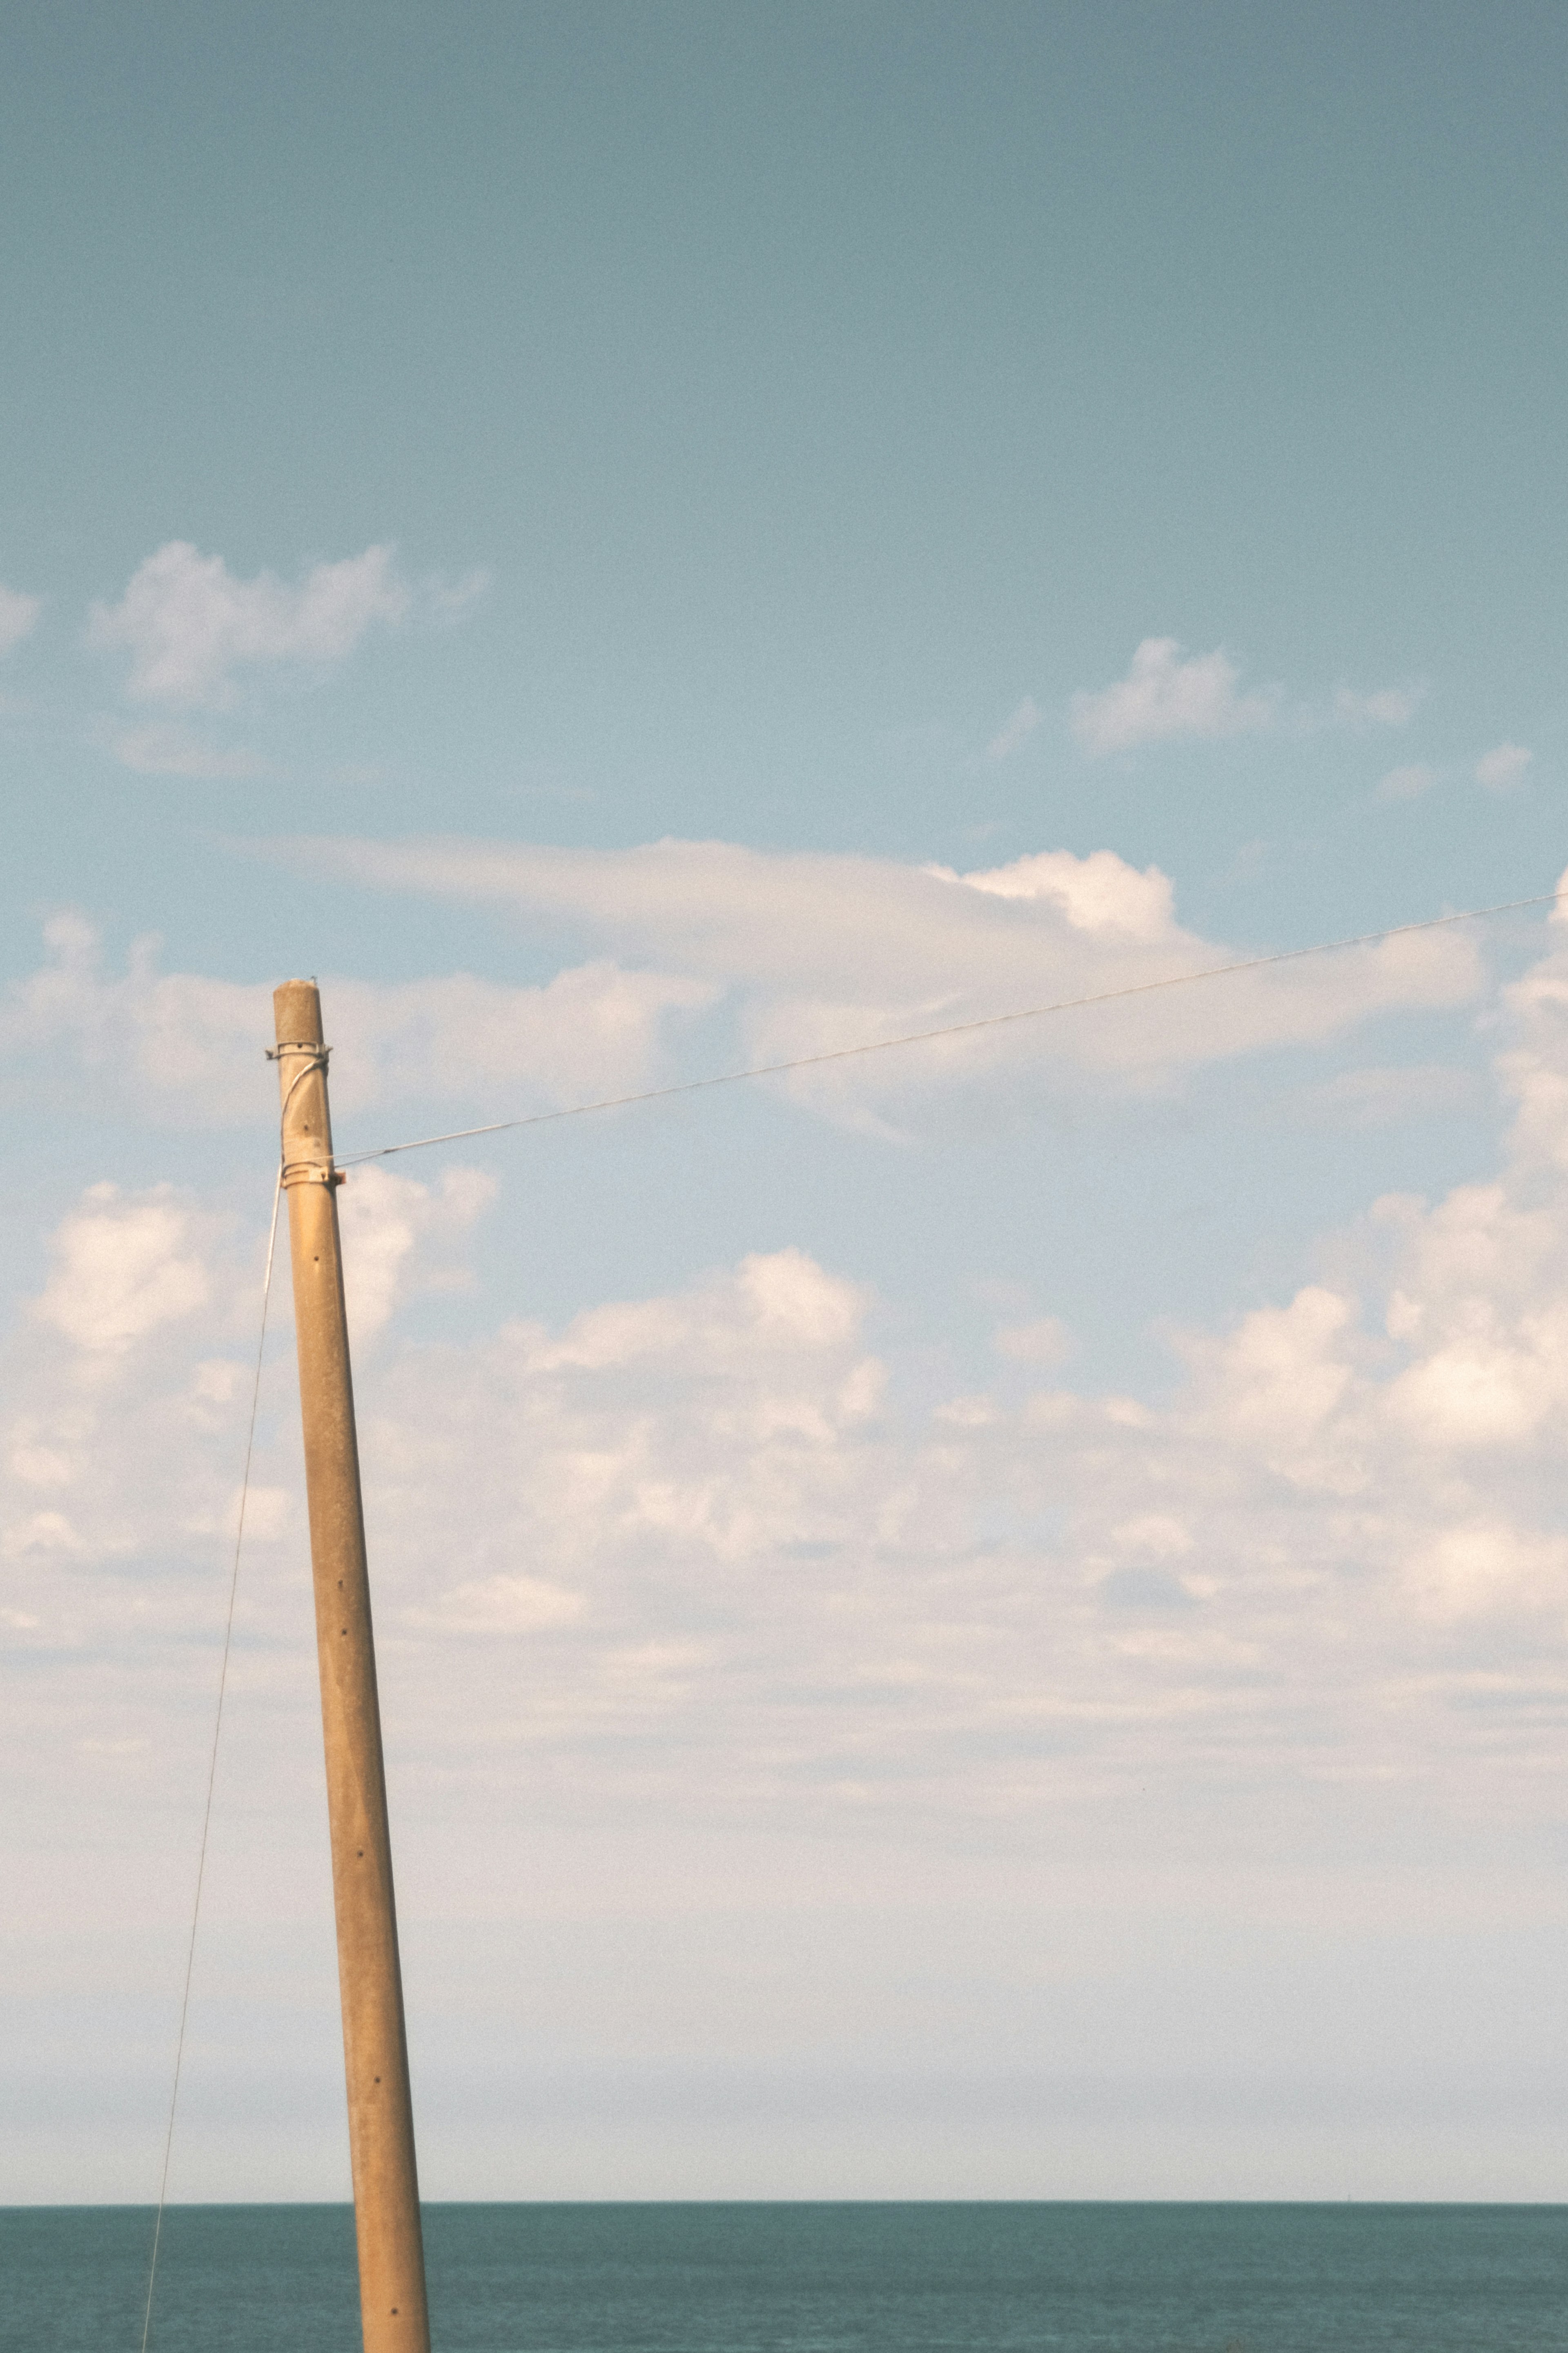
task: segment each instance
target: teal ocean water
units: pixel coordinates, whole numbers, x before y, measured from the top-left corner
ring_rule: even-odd
[[[426,2211],[436,2353],[1539,2353],[1568,2346],[1568,2209],[1541,2205],[795,2204],[436,2205]],[[353,2353],[359,2343],[349,2209],[275,2206],[175,2208],[167,2216],[152,2343],[162,2353]],[[0,2343],[11,2353],[136,2353],[151,2219],[143,2209],[87,2208],[0,2211]]]

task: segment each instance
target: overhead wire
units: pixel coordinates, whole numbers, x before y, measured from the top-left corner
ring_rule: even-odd
[[[1341,953],[1441,928],[1557,902],[1564,893],[1556,891],[1239,960],[1014,1010],[644,1090],[500,1120],[353,1153],[339,1158],[335,1166],[345,1168],[441,1145],[569,1120],[825,1066],[1266,969],[1321,955]]]

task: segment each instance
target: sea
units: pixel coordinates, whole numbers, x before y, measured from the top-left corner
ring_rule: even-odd
[[[795,2203],[434,2204],[425,2211],[434,2353],[1545,2353],[1568,2348],[1568,2208],[1541,2204]],[[149,2348],[159,2353],[357,2353],[359,2339],[352,2211],[346,2205],[173,2207],[165,2216]],[[138,2353],[153,2215],[146,2209],[103,2207],[0,2209],[0,2344],[7,2353]]]

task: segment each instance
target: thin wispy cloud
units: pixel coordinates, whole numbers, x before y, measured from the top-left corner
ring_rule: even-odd
[[[1533,751],[1516,743],[1506,741],[1483,755],[1478,762],[1474,772],[1476,781],[1488,790],[1496,793],[1506,793],[1521,784],[1533,760]]]
[[[1295,1093],[1287,1107],[1291,1116],[1308,1122],[1360,1130],[1398,1124],[1414,1119],[1465,1116],[1473,1118],[1486,1093],[1483,1082],[1477,1072],[1459,1067],[1432,1063],[1351,1069]]]
[[[1002,728],[987,745],[986,757],[994,763],[1005,760],[1034,733],[1039,725],[1043,715],[1032,696],[1026,695]]]
[[[1384,801],[1407,801],[1422,797],[1438,782],[1438,772],[1427,764],[1412,763],[1391,769],[1380,780],[1376,789],[1376,798]]]
[[[42,597],[22,592],[0,583],[0,656],[9,653],[33,631],[42,608]]]
[[[1178,923],[1170,879],[1154,866],[1140,871],[1111,852],[1043,851],[968,874],[885,859],[756,851],[732,843],[667,841],[610,851],[458,839],[384,843],[358,839],[273,846],[289,859],[308,854],[312,871],[574,923],[626,966],[645,963],[723,992],[741,1031],[734,1049],[748,1063],[792,1060],[1039,1003],[1119,991],[1235,960],[1237,952]],[[1475,942],[1456,933],[1432,933],[1236,977],[1201,1003],[1180,990],[1102,1008],[1094,1020],[994,1030],[904,1054],[838,1062],[783,1082],[797,1102],[849,1125],[905,1118],[933,1090],[985,1083],[1140,1091],[1166,1088],[1202,1065],[1236,1054],[1340,1035],[1379,1009],[1466,1002],[1483,984]]]
[[[220,745],[175,723],[157,722],[116,731],[109,737],[109,747],[120,764],[136,773],[215,781],[251,779],[268,773],[267,763],[248,749]]]
[[[1333,699],[1334,718],[1350,726],[1380,726],[1400,728],[1409,723],[1427,692],[1424,683],[1412,686],[1362,691],[1341,686]]]
[[[477,1116],[556,1106],[653,1085],[731,1058],[750,1064],[789,1060],[1047,1002],[1130,989],[1234,961],[1237,951],[1180,924],[1167,876],[1110,853],[1043,852],[970,873],[832,855],[770,855],[721,843],[662,843],[624,851],[568,850],[472,841],[393,844],[352,840],[310,844],[315,870],[370,884],[566,919],[608,951],[562,970],[546,986],[507,987],[459,974],[409,985],[332,982],[339,1108],[363,1112],[422,1087],[475,1103]],[[838,1124],[904,1123],[955,1085],[1161,1092],[1216,1060],[1343,1035],[1377,1012],[1468,1003],[1485,982],[1475,942],[1456,930],[1391,939],[1351,953],[1234,976],[1215,996],[1166,990],[1100,1008],[1093,1020],[1011,1026],[896,1055],[837,1062],[782,1082],[801,1105]],[[269,1100],[256,1083],[255,1040],[268,1034],[265,988],[158,969],[155,941],[135,944],[123,973],[109,968],[97,930],[79,915],[59,913],[46,925],[46,960],[0,998],[0,1055],[91,1069],[159,1120],[220,1124],[268,1116]],[[707,1035],[695,1069],[682,1033],[722,1004],[737,1033],[729,1042]]]
[[[477,567],[453,581],[442,574],[433,574],[419,584],[416,592],[416,608],[421,616],[437,626],[451,626],[461,620],[489,591],[493,577],[487,567]]]

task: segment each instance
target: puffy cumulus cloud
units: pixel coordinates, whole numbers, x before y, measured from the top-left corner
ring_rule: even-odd
[[[1130,990],[1237,960],[1239,953],[1180,925],[1167,876],[1133,868],[1111,852],[1048,851],[967,874],[868,858],[763,853],[727,844],[666,841],[622,851],[561,849],[458,840],[313,843],[312,860],[372,885],[421,891],[579,923],[629,963],[650,959],[736,997],[745,1060],[760,1065],[822,1054],[1027,1008]],[[1233,976],[1218,987],[1163,991],[1047,1022],[1010,1026],[794,1076],[789,1090],[817,1111],[853,1122],[896,1116],[924,1089],[1003,1071],[1044,1084],[1159,1086],[1201,1063],[1274,1045],[1321,1041],[1383,1010],[1462,1004],[1479,988],[1483,973],[1473,939],[1440,931]]]
[[[1238,693],[1239,670],[1222,649],[1184,659],[1180,642],[1173,638],[1149,638],[1139,643],[1125,678],[1099,691],[1079,691],[1071,698],[1070,719],[1074,734],[1084,750],[1096,756],[1176,739],[1215,740],[1268,727],[1276,714],[1279,697],[1274,689]]]
[[[1560,1338],[1568,1313],[1568,927],[1508,997],[1501,1074],[1518,1114],[1500,1166],[1432,1202],[1394,1197],[1327,1250],[1313,1279],[1177,1341],[1173,1386],[1108,1395],[1058,1369],[1068,1338],[1037,1317],[974,1388],[937,1386],[851,1269],[777,1249],[552,1324],[509,1320],[464,1343],[414,1343],[393,1317],[360,1369],[361,1426],[411,1981],[433,2035],[442,2009],[478,2019],[473,2081],[535,2047],[553,1965],[552,2047],[601,2049],[618,2083],[630,2048],[764,2049],[793,2074],[804,2051],[965,2050],[987,2018],[997,2077],[1015,2081],[1019,2050],[1047,2050],[1040,2114],[1103,2052],[1098,2104],[1201,2028],[1192,2076],[1234,2084],[1238,2015],[1276,2069],[1297,1988],[1340,1972],[1321,2007],[1321,2047],[1371,2066],[1398,2033],[1423,2084],[1454,2059],[1485,2072],[1525,1945],[1555,1949],[1540,1860],[1558,1833],[1565,1617]],[[70,1875],[75,2048],[135,1968],[161,2001],[179,1979],[247,1408],[261,1237],[230,1232],[184,1196],[89,1196],[68,1209],[55,1269],[75,1261],[74,1222],[146,1209],[186,1223],[140,1226],[142,1270],[200,1263],[204,1303],[150,1322],[140,1305],[24,1317],[0,1350],[0,1623],[27,1668],[11,1680],[0,1736],[17,1816],[93,1861]],[[306,1887],[325,1900],[315,1671],[291,1373],[279,1331],[264,1399],[225,1736],[203,1995],[297,2031],[319,1987],[321,2079],[332,2068],[331,1929],[282,1962],[284,2010],[256,2010]],[[478,1204],[398,1181],[361,1190],[350,1250],[395,1301],[449,1269]],[[1163,2096],[1184,2121],[1161,2184],[1191,2188],[1191,2082]],[[7,1864],[48,1917],[59,1894],[17,1843]],[[1410,1952],[1439,1989],[1409,2024]],[[485,2006],[469,1967],[478,1927],[495,1956]],[[39,1944],[31,1964],[55,2000],[60,1946]],[[964,1931],[939,1978],[921,1972],[953,1923]],[[1248,2178],[1250,2125],[1217,2189]],[[125,1919],[164,1928],[127,1957]],[[1515,2055],[1523,2080],[1540,2067],[1532,2028]]]
[[[132,1640],[139,1618],[168,1625],[162,1605],[195,1552],[210,1566],[213,1546],[231,1523],[238,1461],[235,1441],[250,1390],[244,1354],[254,1343],[265,1233],[239,1234],[231,1219],[191,1195],[165,1186],[135,1194],[105,1183],[90,1187],[61,1219],[50,1240],[48,1279],[0,1351],[0,1447],[8,1471],[0,1514],[0,1553],[28,1585],[35,1646],[73,1648],[113,1622]],[[255,1530],[262,1542],[281,1506],[261,1496]]]
[[[799,1819],[938,1811],[997,1816],[1086,1803],[1134,1776],[1425,1784],[1468,1805],[1478,1760],[1537,1753],[1542,1675],[1559,1680],[1563,1538],[1526,1488],[1503,1504],[1496,1477],[1468,1460],[1492,1433],[1410,1412],[1394,1358],[1349,1296],[1321,1284],[1188,1344],[1189,1377],[1165,1407],[1044,1387],[1019,1399],[955,1398],[923,1419],[889,1408],[885,1362],[865,1344],[865,1294],[793,1253],[783,1265],[753,1260],[683,1294],[591,1311],[559,1334],[518,1324],[474,1351],[407,1356],[377,1388],[364,1442],[389,1639],[420,1641],[419,1739],[464,1778],[516,1769],[581,1794],[660,1786],[710,1809],[786,1807]],[[1501,1812],[1531,1803],[1530,1779],[1491,1791]],[[782,1319],[765,1303],[775,1287],[794,1302]]]
[[[864,1291],[792,1250],[752,1257],[677,1294],[595,1307],[555,1333],[530,1322],[509,1324],[478,1349],[408,1354],[379,1385],[363,1439],[392,1592],[416,1607],[422,1622],[471,1623],[483,1593],[494,1595],[499,1621],[520,1609],[528,1623],[580,1621],[602,1653],[589,1671],[621,1678],[625,1644],[672,1640],[689,1662],[711,1647],[713,1611],[747,1613],[752,1579],[774,1557],[804,1556],[833,1537],[836,1497],[848,1504],[859,1456],[877,1430],[884,1369],[864,1343]],[[476,1479],[454,1544],[453,1488]]]
[[[1362,1235],[1363,1256],[1378,1295],[1365,1303],[1341,1285],[1309,1285],[1287,1306],[1257,1309],[1226,1335],[1188,1336],[1182,1347],[1192,1375],[1191,1407],[1202,1425],[1246,1438],[1271,1477],[1301,1493],[1374,1499],[1384,1537],[1428,1553],[1442,1531],[1486,1525],[1491,1556],[1498,1557],[1496,1495],[1511,1482],[1524,1509],[1536,1513],[1568,1405],[1568,948],[1554,942],[1505,998],[1512,1037],[1499,1057],[1499,1078],[1519,1105],[1500,1174],[1456,1187],[1436,1203],[1392,1195],[1373,1205]],[[1540,1542],[1556,1544],[1555,1528],[1525,1525],[1515,1551],[1537,1558]]]
[[[1563,1399],[1568,1370],[1568,1299],[1558,1288],[1554,1269],[1563,1247],[1563,1227],[1553,1198],[1536,1198],[1541,1172],[1531,1151],[1521,1152],[1502,1180],[1458,1187],[1434,1209],[1395,1197],[1381,1203],[1376,1213],[1396,1237],[1399,1273],[1388,1321],[1390,1335],[1408,1350],[1411,1360],[1389,1391],[1391,1409],[1420,1441],[1451,1457],[1507,1455],[1543,1439]]]
[[[579,1786],[709,1785],[720,1757],[727,1801],[849,1811],[937,1808],[996,1814],[1069,1803],[1149,1772],[1425,1787],[1468,1808],[1481,1770],[1500,1815],[1536,1805],[1554,1736],[1542,1694],[1560,1692],[1568,1538],[1557,1497],[1568,1405],[1568,1103],[1548,1125],[1540,1073],[1568,1074],[1568,950],[1552,949],[1515,994],[1507,1073],[1522,1107],[1500,1175],[1430,1202],[1384,1199],[1332,1255],[1359,1277],[1328,1274],[1219,1328],[1173,1334],[1181,1377],[1163,1399],[1089,1394],[1061,1381],[1070,1337],[1053,1318],[1001,1332],[1006,1385],[905,1407],[865,1290],[795,1251],[748,1260],[676,1294],[593,1308],[559,1331],[517,1323],[471,1349],[407,1351],[377,1385],[366,1447],[394,1620],[458,1647],[420,1655],[435,1680],[423,1740],[460,1688],[541,1775]],[[431,1580],[444,1542],[458,1574]]]
[[[11,986],[0,1006],[0,1053],[16,1060],[37,1060],[46,1074],[65,1050],[101,1084],[125,1091],[145,1114],[174,1106],[192,1125],[254,1113],[268,1100],[260,1051],[272,1036],[270,995],[268,989],[159,972],[155,937],[134,943],[123,975],[106,970],[100,933],[75,911],[61,911],[44,923],[45,960],[35,972]]]
[[[201,1257],[192,1246],[190,1213],[167,1195],[124,1200],[112,1184],[92,1187],[82,1208],[64,1221],[55,1239],[55,1266],[49,1283],[37,1303],[37,1314],[89,1354],[122,1354],[162,1324],[187,1317],[208,1301],[208,1282]]]
[[[1500,1169],[1430,1202],[1389,1196],[1333,1248],[1319,1277],[1217,1327],[1172,1334],[1178,1376],[1168,1395],[1098,1394],[1063,1377],[1071,1337],[1049,1314],[1000,1331],[994,1387],[906,1383],[865,1286],[794,1248],[760,1253],[655,1296],[599,1303],[556,1327],[515,1319],[459,1345],[397,1337],[397,1300],[462,1275],[461,1250],[488,1195],[470,1171],[428,1185],[380,1170],[356,1175],[342,1199],[356,1332],[384,1331],[361,1371],[362,1437],[381,1621],[391,1662],[418,1645],[403,1735],[441,1775],[588,1797],[661,1788],[710,1809],[1014,1815],[1101,1797],[1136,1775],[1425,1786],[1470,1805],[1480,1764],[1500,1812],[1532,1805],[1563,1668],[1561,1442],[1568,1406],[1568,927],[1553,925],[1547,952],[1509,994],[1501,1075],[1519,1109]],[[9,1348],[5,1549],[16,1639],[42,1647],[100,1624],[173,1640],[180,1599],[231,1525],[255,1300],[255,1251],[179,1197],[96,1190],[62,1221],[50,1280]],[[259,1583],[247,1588],[250,1635],[284,1641],[266,1560],[302,1540],[288,1401],[265,1426],[258,1459]]]
[[[1169,942],[1178,936],[1171,881],[1157,869],[1134,870],[1110,851],[1100,850],[1080,858],[1066,851],[1026,854],[1003,868],[959,873],[938,866],[925,870],[945,881],[963,882],[971,888],[1005,900],[1029,902],[1056,906],[1077,932],[1149,942]]]
[[[1413,1599],[1425,1615],[1442,1619],[1475,1619],[1501,1608],[1507,1611],[1524,1602],[1547,1623],[1559,1609],[1568,1564],[1568,1536],[1542,1535],[1479,1516],[1461,1525],[1433,1530],[1425,1540],[1412,1546],[1406,1561],[1406,1579]]]
[[[451,1258],[448,1245],[469,1228],[494,1199],[495,1181],[479,1169],[448,1166],[435,1184],[426,1184],[371,1166],[351,1171],[340,1198],[346,1302],[352,1342],[361,1344],[379,1334],[412,1285],[429,1291],[468,1286],[467,1267]]]
[[[9,653],[33,631],[42,609],[42,599],[0,584],[0,657]]]
[[[89,617],[89,643],[100,649],[129,654],[128,691],[134,699],[181,708],[222,708],[234,700],[236,672],[291,664],[318,671],[344,660],[374,625],[396,626],[408,616],[412,599],[389,545],[373,545],[358,556],[318,564],[291,586],[265,570],[248,581],[235,577],[220,556],[205,556],[188,542],[166,543],[139,566],[117,605],[94,604]]]
[[[1511,995],[1504,1074],[1520,1111],[1501,1168],[1431,1203],[1391,1196],[1336,1245],[1319,1277],[1215,1328],[1174,1333],[1175,1386],[1143,1398],[1096,1393],[1063,1378],[1071,1336],[1047,1315],[997,1334],[1005,1366],[993,1388],[904,1382],[866,1287],[796,1249],[761,1252],[655,1296],[599,1303],[558,1326],[514,1319],[461,1344],[398,1339],[395,1302],[452,1268],[483,1199],[469,1176],[431,1187],[377,1172],[343,1200],[358,1324],[394,1317],[360,1377],[362,1436],[380,1621],[408,1751],[442,1779],[572,1806],[649,1793],[740,1820],[1016,1818],[1100,1803],[1135,1777],[1209,1788],[1395,1784],[1473,1810],[1480,1775],[1498,1819],[1540,1805],[1563,1682],[1562,1434],[1568,1410],[1568,951],[1554,944]],[[139,1643],[174,1639],[179,1562],[205,1562],[229,1525],[246,1390],[233,1245],[200,1241],[177,1199],[92,1195],[69,1213],[37,1312],[13,1342],[5,1535],[17,1639],[47,1649],[68,1624],[140,1626]],[[246,1588],[250,1639],[286,1640],[266,1559],[303,1539],[287,1424],[292,1402],[258,1453],[259,1582]]]
[[[1266,1475],[1300,1488],[1354,1493],[1365,1482],[1363,1458],[1344,1444],[1346,1407],[1354,1381],[1356,1302],[1320,1286],[1309,1285],[1286,1306],[1255,1309],[1227,1335],[1186,1338],[1184,1350],[1195,1374],[1187,1426],[1240,1445]]]
[[[633,1091],[660,1075],[670,1021],[703,1009],[718,992],[704,979],[647,970],[627,971],[604,961],[562,971],[548,985],[515,988],[460,975],[400,986],[324,979],[323,996],[333,1050],[333,1106],[350,1116],[381,1104],[506,1099],[506,1109],[552,1108],[589,1095]],[[134,943],[123,974],[108,970],[99,931],[80,915],[67,911],[45,924],[46,962],[0,1002],[0,1055],[37,1063],[45,1085],[63,1049],[146,1117],[193,1126],[274,1118],[276,1085],[261,1057],[274,1032],[270,988],[159,970],[155,938]]]
[[[72,1653],[113,1633],[133,1681],[143,1639],[184,1646],[194,1625],[213,1629],[217,1572],[234,1539],[267,1239],[263,1203],[246,1222],[168,1186],[132,1194],[103,1183],[88,1188],[50,1237],[48,1279],[0,1349],[0,1458],[7,1468],[0,1507],[0,1557],[10,1563],[8,1601],[30,1619],[29,1643]],[[468,1284],[465,1244],[494,1190],[483,1173],[458,1166],[428,1185],[377,1169],[355,1172],[341,1195],[351,1335],[363,1365],[374,1365],[373,1341],[401,1303],[421,1293]],[[268,1386],[246,1516],[246,1537],[260,1559],[244,1609],[250,1632],[266,1640],[274,1601],[267,1561],[301,1535],[286,1219],[274,1271]]]

